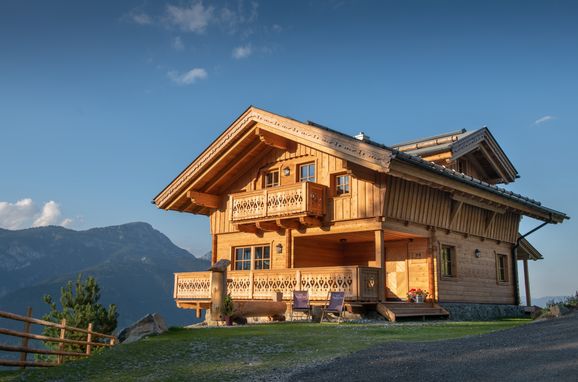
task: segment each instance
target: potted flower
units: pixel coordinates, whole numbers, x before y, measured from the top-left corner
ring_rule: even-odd
[[[419,288],[412,288],[407,294],[408,300],[417,303],[424,303],[424,302],[426,298],[429,294],[430,293],[425,290],[423,290]]]
[[[232,318],[234,307],[232,298],[230,294],[227,294],[223,300],[223,305],[221,309],[221,314],[224,316],[226,323],[227,326],[232,326]]]

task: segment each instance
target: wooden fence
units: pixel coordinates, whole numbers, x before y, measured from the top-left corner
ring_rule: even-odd
[[[93,348],[102,347],[111,347],[117,344],[118,340],[115,336],[99,333],[92,330],[92,323],[89,323],[86,329],[67,326],[64,318],[60,324],[38,319],[32,317],[32,309],[28,308],[27,315],[23,316],[7,312],[0,311],[0,318],[4,318],[12,320],[19,321],[24,323],[23,332],[7,329],[0,327],[0,335],[4,335],[21,338],[21,345],[17,346],[0,343],[0,351],[21,353],[19,360],[10,360],[0,358],[0,365],[7,366],[20,366],[22,369],[28,366],[35,367],[47,367],[61,365],[64,361],[66,357],[85,357],[90,356]],[[30,329],[32,324],[59,329],[59,337],[52,337],[31,333]],[[33,348],[29,346],[29,340],[37,340],[58,343],[58,349],[56,350]],[[27,360],[28,354],[40,354],[57,356],[54,362],[34,360],[34,361]],[[73,344],[82,346],[86,350],[83,352],[73,352],[64,350],[65,344]],[[86,340],[81,340],[66,338],[67,333],[81,333],[86,335]]]

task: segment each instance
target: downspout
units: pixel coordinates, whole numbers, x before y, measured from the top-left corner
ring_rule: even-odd
[[[520,305],[519,279],[517,263],[517,250],[519,246],[522,239],[528,236],[542,228],[546,225],[552,223],[551,217],[550,215],[550,220],[543,223],[521,236],[517,239],[516,243],[512,249],[512,260],[514,265],[513,270],[514,270],[513,274],[515,289],[515,298],[514,305]]]

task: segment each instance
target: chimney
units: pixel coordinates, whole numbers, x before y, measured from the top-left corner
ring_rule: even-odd
[[[360,132],[359,134],[355,136],[355,138],[361,141],[362,141],[366,142],[370,140],[370,137],[363,132]]]

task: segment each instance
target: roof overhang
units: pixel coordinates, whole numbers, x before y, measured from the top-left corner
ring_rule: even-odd
[[[517,255],[516,253],[517,260],[542,260],[543,258],[542,254],[525,238],[520,238],[519,245],[517,249]]]
[[[474,200],[481,201],[489,205],[499,206],[536,219],[550,223],[560,223],[569,218],[566,214],[543,206],[537,201],[487,183],[412,155],[400,152],[396,152],[391,160],[389,174],[453,193],[462,194]]]
[[[157,207],[167,210],[183,211],[208,215],[211,207],[202,201],[209,201],[214,206],[215,200],[213,196],[219,194],[224,181],[231,182],[231,177],[247,167],[251,160],[257,159],[271,149],[284,147],[290,149],[290,143],[299,143],[317,150],[383,173],[387,173],[392,153],[390,149],[365,142],[327,128],[304,123],[251,106],[239,117],[208,147],[167,186],[152,200]],[[191,198],[191,191],[197,198]],[[239,158],[249,158],[241,162]]]

